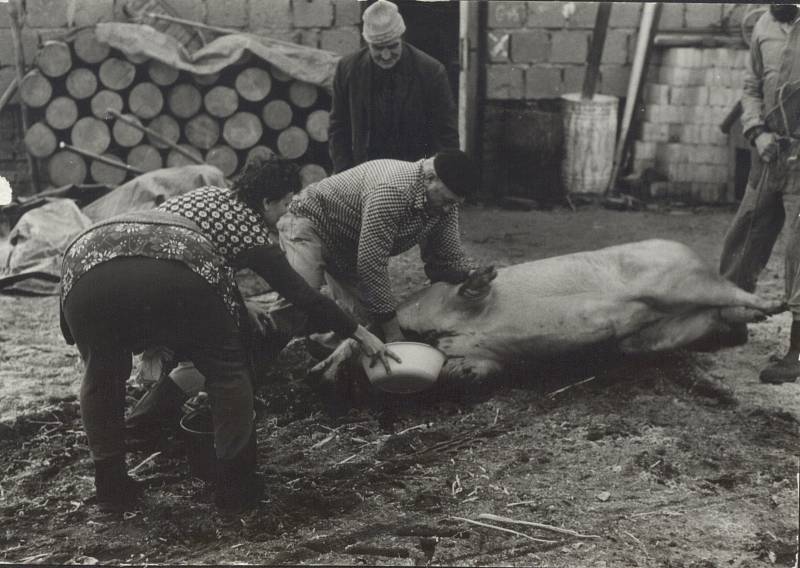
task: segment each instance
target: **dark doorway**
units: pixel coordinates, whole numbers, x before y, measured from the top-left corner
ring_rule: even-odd
[[[410,0],[393,0],[397,5],[406,25],[404,40],[440,61],[446,68],[454,98],[458,102],[459,71],[459,2],[452,0],[430,1],[425,2]],[[374,2],[375,0],[362,4],[362,11]]]

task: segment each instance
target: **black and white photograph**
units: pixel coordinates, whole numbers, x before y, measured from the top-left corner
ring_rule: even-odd
[[[798,568],[800,541],[800,3],[451,0],[0,0],[0,565],[487,566],[621,568]]]

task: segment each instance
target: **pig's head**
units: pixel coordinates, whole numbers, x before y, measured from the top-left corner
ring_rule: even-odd
[[[492,282],[498,274],[493,265],[472,271],[466,280],[459,285],[438,282],[418,292],[405,301],[398,309],[398,316],[403,329],[424,338],[432,333],[439,335],[449,335],[469,331],[471,320],[484,313],[491,303],[492,295]]]

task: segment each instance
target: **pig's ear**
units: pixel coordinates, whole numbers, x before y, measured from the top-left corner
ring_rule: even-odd
[[[469,275],[459,288],[458,295],[469,299],[480,299],[486,296],[489,292],[491,288],[491,282],[497,277],[497,272],[494,266],[487,266],[471,271]]]

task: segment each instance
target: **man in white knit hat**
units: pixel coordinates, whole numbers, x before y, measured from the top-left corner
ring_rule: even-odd
[[[444,66],[431,56],[403,41],[406,26],[397,6],[388,0],[379,0],[364,10],[362,34],[367,46],[339,61],[334,78],[332,109],[330,117],[330,152],[335,174],[370,160],[385,158],[413,161],[432,156],[441,149],[458,149],[457,112]]]

